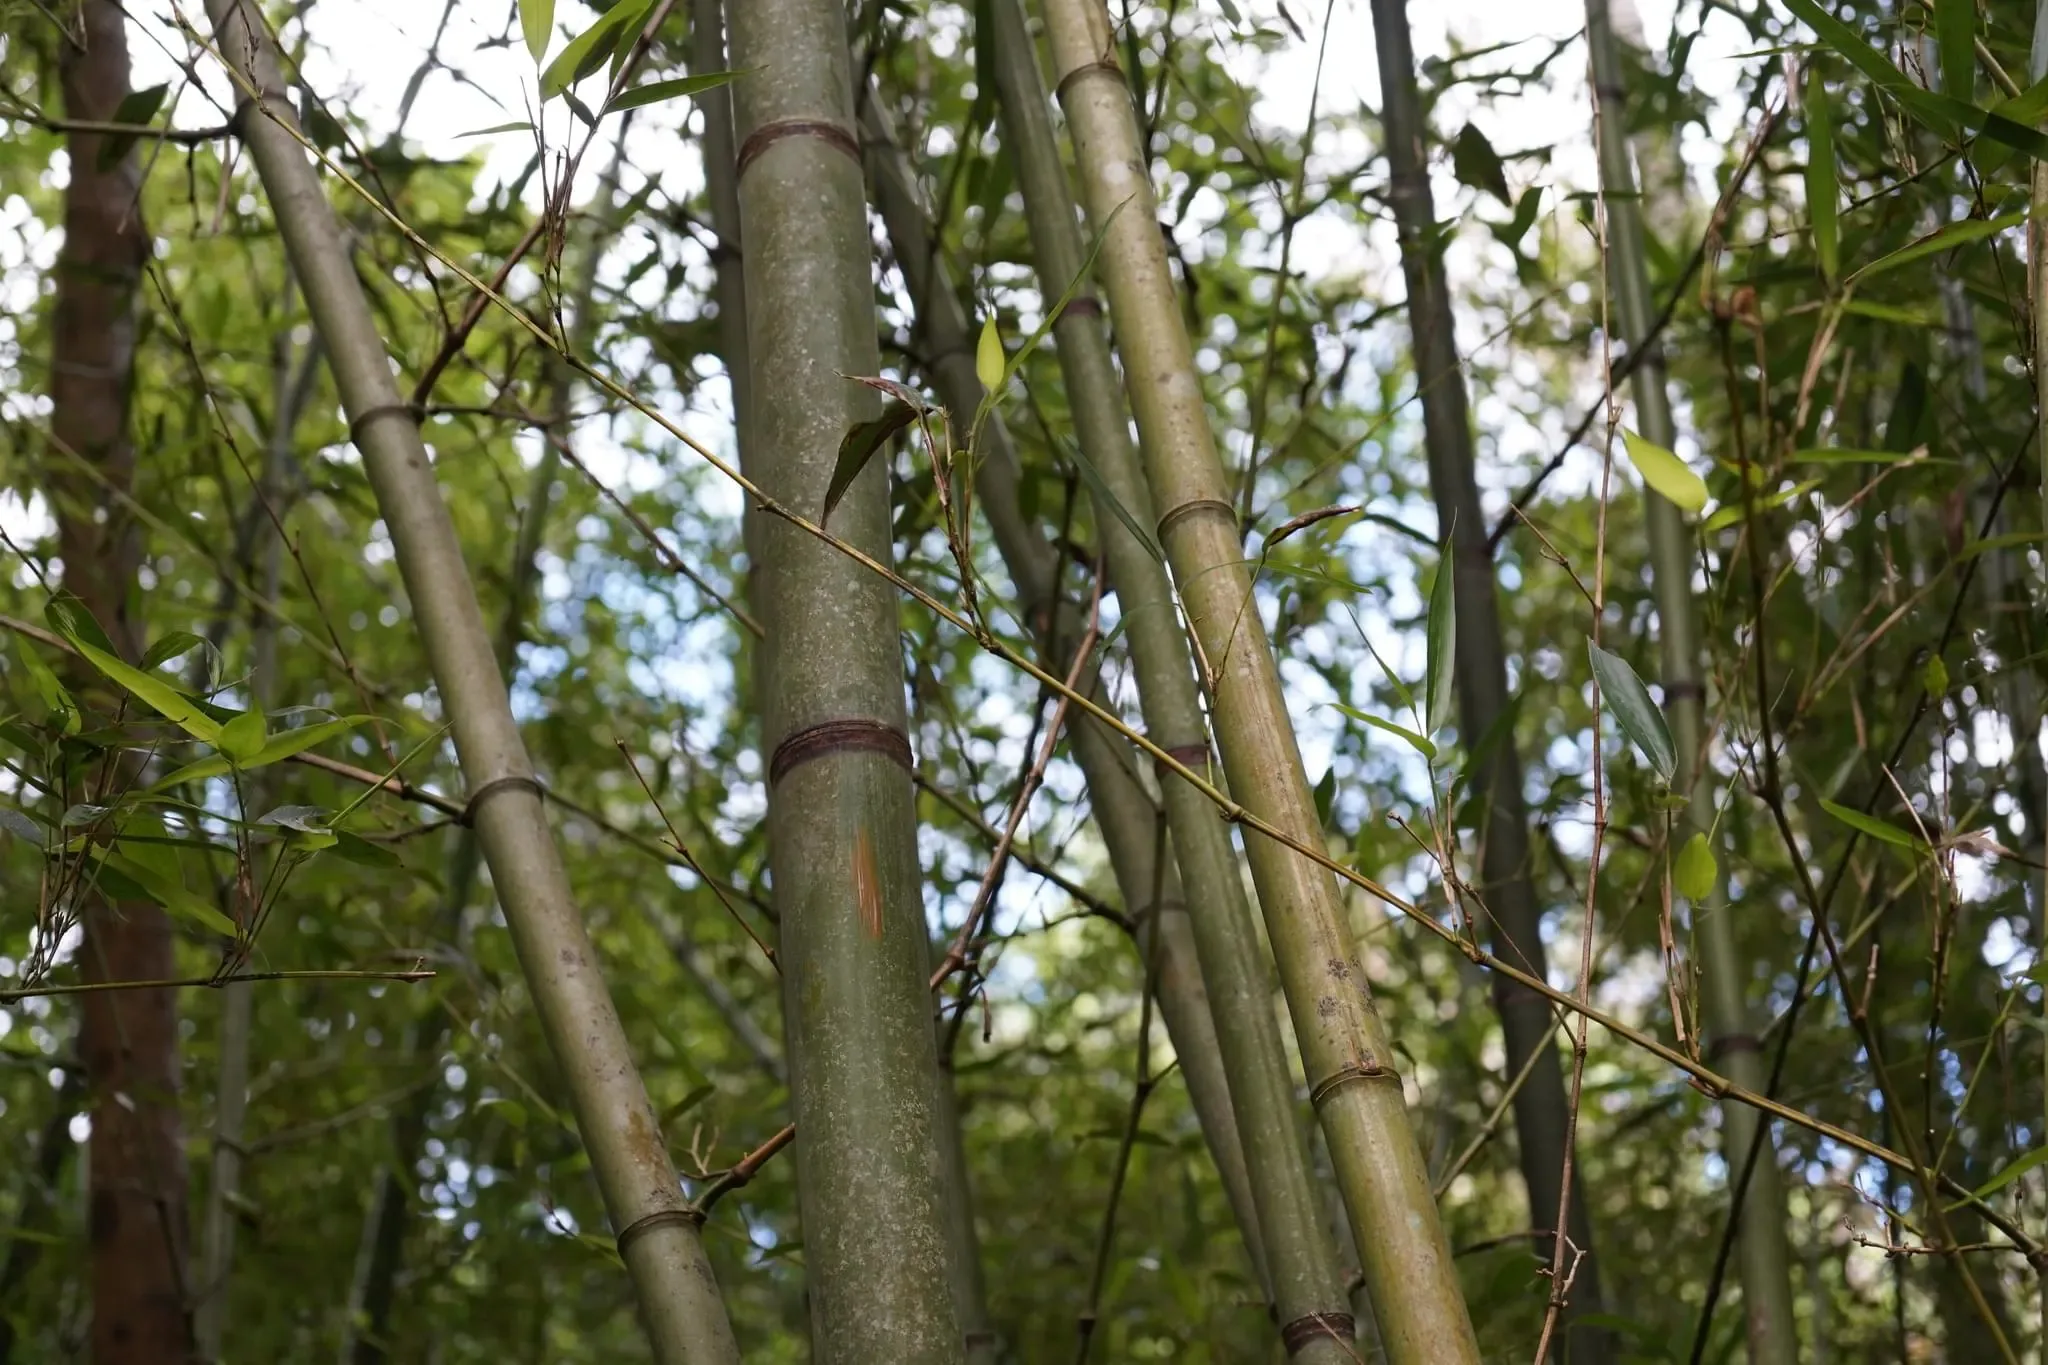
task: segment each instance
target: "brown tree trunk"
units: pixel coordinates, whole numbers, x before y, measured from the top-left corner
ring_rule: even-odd
[[[136,289],[148,242],[140,218],[138,169],[133,151],[103,169],[99,135],[75,131],[70,137],[64,242],[58,259],[51,390],[56,448],[50,453],[47,480],[56,516],[66,589],[79,597],[123,655],[137,657],[141,635],[131,599],[140,542],[137,526],[111,494],[131,485],[136,455],[128,435],[128,403],[134,358]],[[90,1088],[91,1137],[88,1152],[92,1302],[91,1359],[98,1365],[186,1362],[192,1353],[184,1274],[187,1239],[187,1170],[182,1138],[174,992],[160,990],[96,992],[82,996],[81,1052]],[[122,9],[110,0],[82,0],[60,57],[65,114],[75,120],[110,121],[129,90],[129,62]],[[85,906],[81,966],[87,982],[161,978],[174,976],[173,942],[166,915],[154,904],[91,902]],[[105,486],[77,468],[73,455],[95,466]]]

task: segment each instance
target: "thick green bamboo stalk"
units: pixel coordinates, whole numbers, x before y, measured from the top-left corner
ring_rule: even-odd
[[[220,54],[231,64],[242,99],[244,135],[268,195],[294,272],[304,290],[398,562],[469,791],[471,818],[545,1034],[558,1057],[580,1132],[636,1291],[655,1357],[663,1365],[737,1362],[737,1349],[699,1234],[572,895],[455,532],[414,417],[398,391],[385,347],[327,199],[298,133],[270,33],[245,0],[207,0]]]
[[[1075,146],[1089,219],[1103,238],[1100,261],[1159,523],[1212,698],[1224,769],[1234,798],[1287,837],[1315,846],[1323,838],[1238,536],[1237,521],[1174,290],[1134,114],[1106,15],[1097,0],[1045,0],[1057,85]],[[1405,1105],[1393,1053],[1345,925],[1338,890],[1328,870],[1268,837],[1247,833],[1247,850],[1318,1113],[1356,1236],[1388,1357],[1398,1365],[1478,1361],[1477,1346]]]
[[[1298,1358],[1346,1359],[1354,1328],[1337,1251],[1323,1217],[1281,1027],[1272,1007],[1270,973],[1230,834],[1212,804],[1185,780],[1168,775],[1162,788],[1238,1129],[1244,1135],[1248,1171],[1278,1324]],[[991,0],[993,62],[1006,145],[1023,190],[1042,292],[1057,295],[1082,273],[1086,258],[1076,207],[1060,158],[1036,51],[1020,0]],[[1149,734],[1165,748],[1206,766],[1211,756],[1193,666],[1165,565],[1105,507],[1096,517],[1116,588]],[[1082,453],[1099,471],[1111,496],[1141,525],[1155,522],[1152,497],[1130,435],[1098,306],[1069,307],[1054,323],[1058,352]]]
[[[1461,732],[1469,746],[1494,731],[1511,705],[1493,559],[1478,492],[1471,420],[1429,183],[1428,130],[1417,88],[1406,0],[1373,0],[1372,8],[1382,94],[1381,119],[1400,246],[1432,493],[1449,549],[1456,609],[1455,679]],[[1506,1076],[1526,1076],[1512,1099],[1519,1160],[1541,1257],[1549,1261],[1561,1209],[1566,1211],[1565,1231],[1580,1258],[1565,1309],[1570,1359],[1577,1365],[1600,1365],[1615,1354],[1607,1332],[1574,1324],[1581,1315],[1601,1310],[1600,1265],[1594,1250],[1584,1185],[1569,1158],[1573,1126],[1555,1039],[1555,1017],[1548,1000],[1498,972],[1491,977],[1493,1001],[1502,1021]],[[1495,955],[1540,977],[1547,974],[1541,905],[1530,874],[1531,852],[1519,754],[1510,724],[1490,751],[1473,755],[1472,791],[1483,796],[1480,875],[1475,907]],[[1574,1170],[1569,1200],[1564,1203],[1566,1170]]]
[[[1627,134],[1624,74],[1606,0],[1587,0],[1589,38],[1600,125],[1600,152],[1607,224],[1610,287],[1617,333],[1630,350],[1649,344],[1630,381],[1641,435],[1669,449],[1676,437],[1661,349],[1647,341],[1654,317],[1635,172]],[[1784,1194],[1767,1124],[1747,1105],[1729,1101],[1721,1104],[1723,1148],[1733,1179],[1748,1163],[1751,1175],[1739,1203],[1737,1253],[1751,1365],[1790,1365],[1798,1356]],[[1693,538],[1678,509],[1664,497],[1644,489],[1665,699],[1680,766],[1673,787],[1691,798],[1677,838],[1710,831],[1716,801],[1711,775],[1699,760],[1706,735],[1698,617],[1692,589]],[[1695,907],[1694,928],[1706,989],[1704,1028],[1709,1056],[1719,1054],[1726,1074],[1748,1090],[1763,1091],[1767,1083],[1746,991],[1748,974],[1735,945],[1723,881],[1720,877],[1706,905]]]
[[[769,852],[780,922],[786,1046],[797,1135],[795,1147],[816,1360],[921,1365],[960,1361],[964,1347],[949,1291],[938,1125],[936,1068],[896,593],[835,548],[757,511],[750,546],[763,637],[758,654],[769,799]],[[742,456],[746,473],[768,496],[808,512],[821,507],[847,431],[877,412],[877,395],[850,379],[879,371],[871,261],[844,10],[833,0],[739,0],[729,9],[731,66],[752,72],[733,84],[752,404]],[[876,461],[857,477],[830,516],[830,530],[886,564],[891,554],[887,469]]]

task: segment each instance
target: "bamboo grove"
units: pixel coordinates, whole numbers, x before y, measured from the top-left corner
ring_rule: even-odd
[[[713,0],[168,4],[0,3],[0,1134],[0,1362],[1088,1362],[1985,1362],[2048,1358],[2048,819],[2041,614],[2048,605],[2048,9],[2011,0],[1461,3]]]

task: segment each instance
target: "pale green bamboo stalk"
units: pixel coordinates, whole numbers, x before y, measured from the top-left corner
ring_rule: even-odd
[[[1640,435],[1669,449],[1676,441],[1662,350],[1647,338],[1654,319],[1636,177],[1627,134],[1624,74],[1606,0],[1587,0],[1588,29],[1600,127],[1599,146],[1607,223],[1610,286],[1616,331],[1631,352],[1647,346],[1630,379]],[[1645,517],[1649,535],[1665,702],[1680,766],[1672,787],[1691,798],[1676,839],[1712,830],[1716,796],[1710,772],[1699,759],[1706,736],[1698,618],[1692,586],[1693,538],[1676,506],[1645,488]],[[1749,1182],[1741,1197],[1736,1247],[1751,1365],[1790,1365],[1798,1354],[1784,1192],[1768,1126],[1748,1105],[1726,1100],[1721,1108],[1723,1152],[1734,1179],[1758,1144]],[[1748,975],[1734,941],[1723,877],[1717,875],[1715,891],[1694,913],[1694,935],[1703,968],[1707,1051],[1721,1056],[1725,1074],[1750,1091],[1763,1091],[1767,1080],[1746,991]]]
[[[1540,976],[1548,974],[1542,910],[1530,872],[1532,860],[1520,757],[1510,723],[1501,724],[1511,705],[1495,569],[1477,486],[1472,426],[1429,180],[1427,123],[1417,89],[1406,0],[1373,0],[1372,9],[1382,95],[1380,115],[1390,173],[1389,196],[1399,235],[1432,494],[1450,552],[1438,571],[1453,574],[1456,613],[1455,680],[1461,734],[1469,746],[1502,729],[1490,751],[1472,756],[1471,789],[1483,798],[1480,878],[1473,904],[1496,956]],[[1498,972],[1490,983],[1505,1042],[1505,1076],[1523,1077],[1512,1104],[1520,1168],[1541,1258],[1550,1260],[1561,1210],[1577,1267],[1564,1309],[1570,1359],[1577,1365],[1602,1365],[1614,1356],[1614,1342],[1604,1329],[1578,1325],[1580,1316],[1603,1310],[1599,1265],[1583,1185],[1570,1158],[1574,1127],[1555,1039],[1556,1019],[1548,1001]],[[1566,1171],[1574,1171],[1567,1200]]]
[[[950,1294],[938,1133],[937,1078],[896,594],[885,580],[786,522],[754,512],[752,573],[765,635],[758,648],[764,765],[769,780],[769,855],[780,922],[786,1046],[796,1129],[795,1152],[816,1361],[932,1365],[962,1360],[963,1342]],[[729,11],[730,65],[748,73],[733,84],[750,386],[758,400],[747,415],[743,469],[769,497],[809,512],[822,506],[845,434],[877,411],[876,394],[848,378],[879,372],[871,260],[844,11],[835,0],[738,0]],[[891,558],[887,469],[877,460],[858,475],[830,515],[830,530],[884,564]]]
[[[1164,542],[1212,696],[1223,765],[1234,799],[1289,838],[1318,847],[1323,837],[1238,535],[1237,521],[1175,293],[1136,123],[1107,17],[1097,0],[1045,0],[1057,85],[1079,162],[1088,218],[1103,238],[1100,263]],[[1320,1119],[1355,1233],[1388,1357],[1399,1365],[1478,1361],[1478,1349],[1405,1105],[1392,1049],[1349,936],[1334,881],[1327,870],[1272,839],[1248,832],[1247,850]]]
[[[1207,985],[1237,1128],[1244,1138],[1248,1175],[1279,1330],[1301,1359],[1347,1359],[1355,1327],[1335,1246],[1323,1217],[1280,1023],[1272,1010],[1270,974],[1232,841],[1213,804],[1184,779],[1168,775],[1161,783],[1202,973]],[[1056,296],[1080,276],[1087,260],[1076,209],[1059,153],[1035,47],[1019,0],[991,0],[993,62],[1006,145],[1023,190],[1043,295]],[[1106,507],[1096,508],[1096,520],[1118,596],[1148,732],[1160,745],[1200,767],[1209,764],[1210,749],[1187,639],[1181,627],[1166,566]],[[1156,522],[1150,490],[1128,435],[1128,423],[1098,307],[1068,308],[1054,323],[1059,356],[1083,457],[1093,462],[1109,493],[1142,526]]]
[[[243,134],[270,199],[294,274],[304,289],[407,590],[469,792],[471,817],[541,1024],[559,1059],[578,1127],[635,1288],[656,1361],[669,1365],[737,1362],[737,1348],[699,1234],[572,895],[454,528],[414,418],[395,383],[388,354],[287,98],[271,35],[244,0],[207,0],[219,52],[230,65],[241,93]]]

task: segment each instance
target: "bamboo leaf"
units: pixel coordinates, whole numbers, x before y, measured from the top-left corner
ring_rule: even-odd
[[[1790,489],[1782,490],[1756,502],[1755,509],[1759,512],[1776,508],[1791,502],[1818,487],[1823,480],[1817,478],[1805,481]],[[1709,534],[1743,521],[1747,510],[1739,503],[1732,503],[1719,508],[1702,523],[1701,534]]]
[[[374,718],[366,715],[355,715],[271,734],[254,754],[237,764],[222,756],[212,756],[181,766],[152,786],[151,793],[158,793],[185,783],[204,780],[224,775],[238,765],[243,771],[253,771],[287,759],[315,746],[348,733]]]
[[[1912,850],[1925,848],[1925,844],[1914,835],[1890,823],[1821,797],[1820,804],[1824,811],[1837,820],[1862,834],[1892,846]]]
[[[160,109],[168,89],[167,84],[159,84],[144,89],[131,91],[119,102],[109,121],[113,123],[141,126],[149,124]],[[103,172],[118,164],[135,144],[140,136],[136,133],[106,134],[101,144],[97,159],[97,169]]]
[[[1709,494],[1704,481],[1673,452],[1624,428],[1622,432],[1627,456],[1648,487],[1684,512],[1697,514],[1705,505]]]
[[[1973,219],[1947,225],[1852,272],[1846,282],[1852,284],[1934,254],[1945,252],[1995,235],[2024,223],[2028,216],[2028,210],[2019,210],[1991,219]]]
[[[1933,0],[1939,53],[1941,85],[1944,95],[1967,101],[1973,93],[1975,60],[1976,0]]]
[[[28,842],[40,846],[42,842],[42,832],[40,827],[31,819],[20,811],[9,807],[0,807],[0,828]]]
[[[1457,181],[1473,189],[1491,194],[1505,205],[1515,207],[1514,200],[1506,180],[1501,159],[1484,133],[1471,123],[1466,123],[1452,145],[1453,172]]]
[[[1089,488],[1090,496],[1100,506],[1106,506],[1129,533],[1152,558],[1163,565],[1166,561],[1162,550],[1151,532],[1141,526],[1109,488],[1100,472],[1076,444],[1066,449]]]
[[[217,745],[222,728],[195,703],[162,679],[131,666],[87,638],[87,633],[76,613],[59,609],[69,605],[61,599],[52,602],[46,614],[53,625],[96,670],[147,706],[203,742]],[[97,634],[96,622],[91,630]]]
[[[1424,727],[1431,737],[1440,733],[1450,720],[1456,655],[1455,565],[1451,539],[1446,537],[1441,550],[1435,582],[1432,587],[1427,620]]]
[[[919,414],[919,408],[899,398],[891,400],[877,417],[854,425],[843,438],[833,472],[827,488],[820,516],[821,523],[827,522],[836,506],[876,453],[890,438],[913,422]]]
[[[1009,359],[1003,370],[1000,384],[991,388],[991,396],[983,400],[982,413],[977,414],[976,428],[993,401],[993,394],[1008,385],[1010,380],[1065,313],[1066,309],[1090,276],[1111,227],[1131,200],[1126,199],[1115,206],[1105,218],[1099,230],[1094,234],[1080,269],[1038,326]]]
[[[1401,738],[1428,760],[1434,761],[1439,751],[1438,747],[1429,737],[1389,720],[1341,703],[1328,703],[1347,717]]]
[[[601,113],[606,114],[681,98],[691,98],[728,85],[748,71],[724,71],[687,77],[657,81],[622,92],[605,104]]]
[[[232,938],[238,935],[236,925],[207,900],[193,893],[176,878],[175,869],[159,869],[118,851],[88,842],[85,850],[107,868],[122,875],[148,898],[171,914],[210,931]]]
[[[1673,889],[1689,901],[1701,902],[1711,895],[1718,876],[1718,864],[1705,832],[1695,832],[1682,847],[1673,867],[1672,877]]]
[[[238,765],[243,765],[260,755],[268,734],[266,718],[260,709],[252,708],[236,716],[221,727],[218,743],[223,753]]]
[[[1823,277],[1831,286],[1839,276],[1839,190],[1834,139],[1832,110],[1821,63],[1816,61],[1809,67],[1803,94],[1803,110],[1808,143],[1805,189],[1815,249]]]
[[[172,631],[161,637],[150,646],[140,661],[140,667],[152,671],[197,649],[209,644],[201,637],[186,631]]]
[[[388,848],[346,831],[333,830],[335,854],[344,860],[358,865],[381,869],[403,867],[401,859]]]
[[[555,5],[553,0],[519,0],[518,7],[524,41],[537,67],[540,63],[551,40]]]
[[[543,100],[564,93],[605,63],[618,43],[636,32],[648,6],[635,0],[623,0],[604,14],[587,30],[569,43],[541,73],[540,90]]]
[[[2022,1176],[2048,1162],[2048,1145],[2031,1150],[2009,1163],[1972,1192],[1972,1199],[1981,1200],[2012,1183]]]
[[[1665,718],[1638,675],[1624,659],[1587,640],[1592,670],[1600,692],[1625,736],[1638,748],[1662,781],[1668,785],[1676,773],[1676,751]]]

